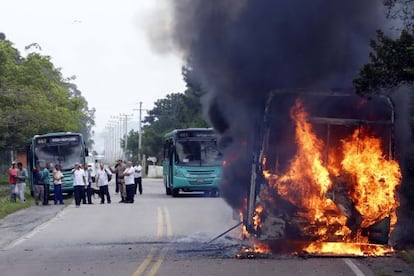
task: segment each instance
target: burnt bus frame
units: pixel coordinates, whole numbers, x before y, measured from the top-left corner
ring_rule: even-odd
[[[265,150],[268,144],[270,129],[270,110],[273,100],[276,96],[285,94],[290,95],[308,95],[332,97],[353,97],[357,96],[353,90],[327,89],[278,89],[270,91],[264,109],[262,122],[257,122],[255,132],[257,134],[253,139],[253,151],[249,190],[247,194],[247,204],[246,213],[243,217],[245,218],[243,222],[248,232],[256,235],[254,222],[255,210],[259,197],[260,192],[262,187],[267,184],[264,177],[262,164]],[[369,98],[377,97],[382,98],[388,104],[391,112],[389,120],[369,120],[347,119],[324,117],[309,117],[307,120],[313,124],[325,124],[328,128],[328,135],[326,148],[329,148],[330,132],[330,125],[356,126],[367,125],[380,125],[389,126],[389,138],[388,153],[389,159],[393,160],[395,156],[395,106],[391,98],[385,94],[377,94]],[[383,240],[381,243],[385,243]]]

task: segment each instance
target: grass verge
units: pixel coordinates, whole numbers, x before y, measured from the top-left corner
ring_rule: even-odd
[[[34,200],[31,196],[30,193],[26,187],[25,197],[26,201],[24,202],[20,202],[17,198],[16,202],[12,202],[10,199],[9,195],[4,195],[4,193],[1,194],[3,194],[0,198],[0,219],[1,219],[12,213],[13,213],[21,209],[27,208],[33,205],[34,205]],[[8,184],[7,187],[8,189]]]
[[[409,265],[414,267],[414,250],[403,250],[399,252],[398,253],[398,257],[405,261]]]

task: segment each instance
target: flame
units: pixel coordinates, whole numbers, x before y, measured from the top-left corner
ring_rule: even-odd
[[[346,217],[340,214],[339,210],[332,200],[326,196],[327,192],[332,187],[328,169],[324,166],[321,155],[324,144],[316,136],[313,132],[311,124],[307,122],[307,114],[302,106],[300,101],[297,101],[295,106],[292,110],[291,115],[296,124],[296,142],[298,145],[297,155],[292,160],[288,171],[274,182],[273,186],[281,196],[289,201],[294,205],[306,211],[311,224],[316,224],[321,225],[317,228],[311,227],[317,235],[322,236],[328,232],[329,225],[338,224],[345,225]],[[350,231],[344,228],[339,230],[340,233],[348,232]],[[330,216],[327,211],[336,215]]]
[[[324,143],[315,133],[311,124],[308,120],[308,115],[299,99],[291,110],[291,117],[295,123],[295,141],[297,145],[297,151],[285,172],[274,173],[264,170],[264,176],[270,185],[261,194],[261,198],[270,205],[277,204],[277,200],[268,197],[275,193],[281,198],[287,201],[297,208],[295,216],[300,217],[299,223],[304,220],[301,230],[305,236],[311,237],[316,242],[307,247],[304,251],[314,253],[340,253],[356,255],[383,255],[390,252],[390,247],[375,245],[368,246],[368,238],[365,229],[390,217],[391,230],[397,221],[396,209],[399,205],[396,193],[396,188],[401,180],[401,171],[398,163],[393,160],[388,160],[382,149],[381,139],[371,135],[368,128],[359,127],[350,136],[340,140],[341,144],[338,148],[332,150],[335,154],[325,161],[323,155]],[[260,218],[260,214],[266,211],[261,204],[254,219],[255,228],[264,223]],[[359,217],[361,221],[355,219],[350,222],[350,217]],[[268,159],[264,158],[264,169]],[[342,195],[343,202],[339,201]]]
[[[321,243],[313,243],[308,246],[303,251],[308,254],[324,254],[322,255],[331,254],[335,254],[339,252],[344,255],[355,256],[383,256],[392,254],[394,251],[392,247],[388,246],[372,244],[355,243],[333,242],[325,242]]]
[[[396,209],[399,205],[395,192],[401,180],[401,173],[399,165],[395,160],[386,160],[383,155],[381,148],[381,143],[380,139],[368,136],[365,129],[356,130],[351,137],[343,140],[344,158],[341,163],[344,169],[356,178],[357,182],[350,194],[352,198],[356,208],[363,217],[362,227],[367,227],[391,215],[391,226],[397,222]]]

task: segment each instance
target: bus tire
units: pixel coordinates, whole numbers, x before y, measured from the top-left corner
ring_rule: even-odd
[[[166,195],[171,195],[171,189],[170,188],[166,186]]]
[[[179,194],[179,189],[178,188],[174,188],[173,190],[172,188],[172,195],[173,197],[177,197]]]
[[[213,189],[211,192],[211,197],[219,197],[219,193],[218,189]]]

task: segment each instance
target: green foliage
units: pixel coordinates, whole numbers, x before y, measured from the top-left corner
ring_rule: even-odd
[[[414,36],[410,33],[404,30],[403,30],[399,38],[395,40],[386,36],[382,31],[377,31],[377,40],[370,41],[373,51],[370,55],[371,62],[363,66],[359,73],[359,75],[354,81],[354,85],[358,94],[364,94],[378,92],[382,89],[386,89],[398,86],[404,84],[412,84],[414,80]]]
[[[94,109],[89,110],[87,102],[81,95],[75,84],[70,83],[68,79],[64,79],[59,69],[54,66],[49,56],[43,56],[35,51],[42,50],[36,43],[26,46],[27,50],[36,50],[23,57],[3,35],[0,41],[0,134],[0,149],[5,150],[15,150],[24,147],[26,141],[35,134],[63,131],[83,132],[87,140],[91,135],[92,127],[94,123]]]
[[[164,135],[171,130],[180,128],[199,127],[209,127],[203,118],[202,111],[201,98],[205,93],[189,68],[183,68],[183,76],[187,87],[184,93],[173,93],[166,96],[166,98],[157,100],[153,109],[149,111],[147,116],[143,120],[142,148],[140,154],[144,154],[148,156],[156,156],[160,161],[162,156]],[[128,139],[128,149],[133,153],[133,157],[138,155],[138,132],[130,132]]]
[[[0,188],[5,189],[7,190],[6,195],[4,195],[0,196],[0,219],[1,219],[12,213],[13,213],[19,210],[27,208],[33,205],[34,205],[34,199],[30,196],[30,192],[29,189],[26,189],[25,196],[26,201],[24,202],[20,202],[17,198],[17,202],[14,202],[10,201],[10,198],[8,194],[8,189],[9,189],[8,185],[5,187],[0,187]]]

